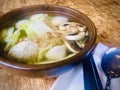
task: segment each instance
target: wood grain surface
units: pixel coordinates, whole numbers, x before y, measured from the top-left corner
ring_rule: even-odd
[[[118,0],[0,0],[0,16],[14,9],[19,8],[25,6],[43,4],[51,4],[62,5],[70,7],[80,11],[87,15],[94,23],[96,25],[97,31],[97,39],[96,44],[99,42],[101,42],[106,45],[110,47],[115,47],[113,46],[120,47],[120,1]],[[12,75],[7,72],[4,69],[0,69],[0,90],[49,90],[56,78],[48,78],[44,79],[36,78],[29,78]]]

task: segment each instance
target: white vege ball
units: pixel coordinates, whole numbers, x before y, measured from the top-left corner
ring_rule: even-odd
[[[51,21],[53,25],[57,26],[62,24],[63,23],[68,22],[68,19],[65,17],[60,16],[57,16],[53,17],[52,21]]]
[[[28,63],[37,59],[38,48],[37,44],[31,41],[23,41],[17,44],[9,50],[8,55],[9,57],[14,58],[20,61],[27,62],[28,62]]]
[[[46,58],[50,60],[57,60],[64,59],[66,56],[66,49],[64,45],[60,45],[62,46],[55,46],[49,50],[46,54]]]

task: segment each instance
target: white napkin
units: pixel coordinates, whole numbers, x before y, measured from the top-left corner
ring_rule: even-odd
[[[84,84],[83,69],[82,64],[80,64],[78,65],[69,71],[59,76],[55,82],[54,83],[50,90],[84,90]],[[103,71],[102,72],[101,63],[101,58],[104,53],[108,48],[109,50],[109,48],[101,43],[99,43],[94,51],[93,57],[98,71],[98,73],[102,82],[103,88],[105,87],[106,81],[107,79]],[[120,90],[120,79],[118,78],[114,78],[116,79],[112,79],[111,82],[111,90]]]

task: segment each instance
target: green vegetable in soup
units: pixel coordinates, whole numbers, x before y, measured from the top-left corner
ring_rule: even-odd
[[[43,61],[47,58],[45,56],[46,52],[52,47],[47,47],[45,48],[39,48],[38,51],[39,49],[37,59],[40,63],[40,61]]]
[[[35,35],[35,34],[34,30],[30,27],[30,22],[26,22],[26,23],[21,24],[19,28],[17,29],[20,30],[24,30],[29,38],[30,37],[31,37]]]
[[[4,40],[7,36],[7,29],[3,29],[0,34],[1,35],[0,42],[4,42]]]
[[[15,32],[13,27],[11,28],[9,28],[7,32],[7,36],[4,40],[6,43],[5,51],[9,50],[11,47],[12,47],[18,42],[20,34],[20,30],[16,30]]]

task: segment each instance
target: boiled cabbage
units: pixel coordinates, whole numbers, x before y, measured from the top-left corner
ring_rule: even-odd
[[[4,40],[6,43],[5,51],[7,51],[8,50],[18,42],[20,34],[20,30],[16,30],[15,32],[13,27],[11,28],[9,28],[7,32],[7,36]]]

